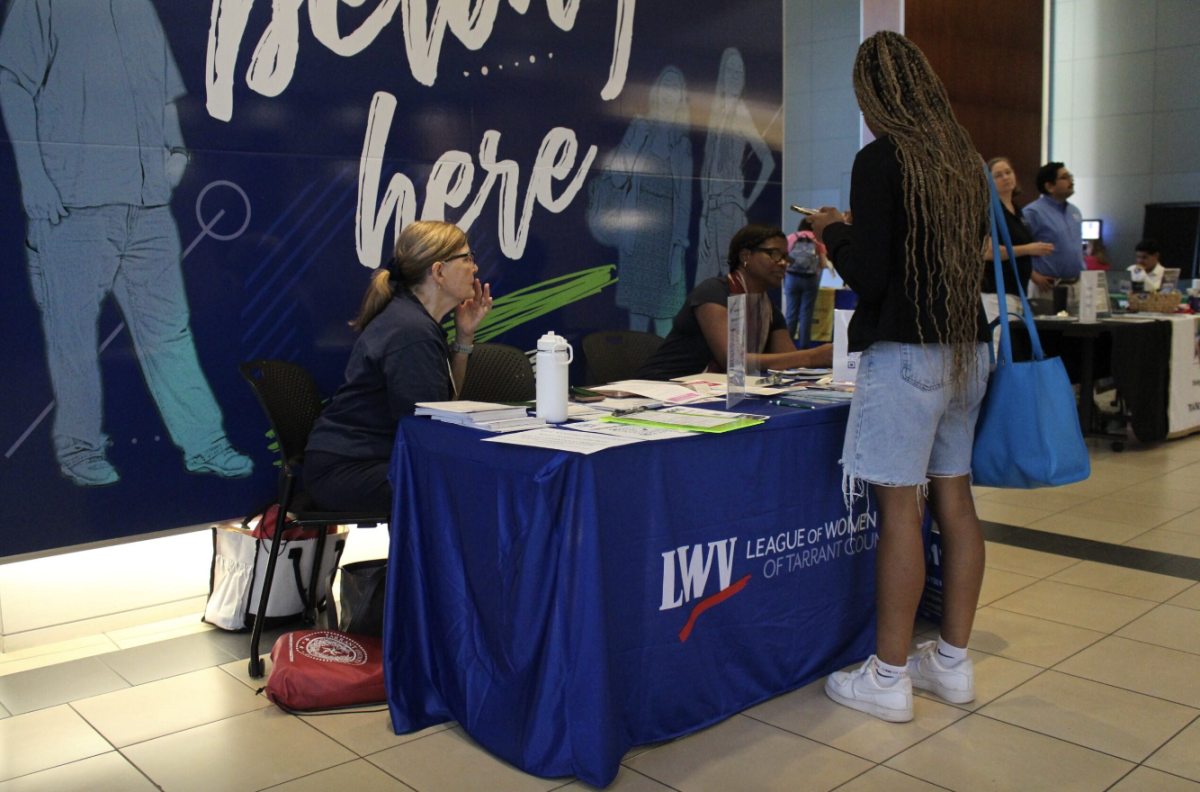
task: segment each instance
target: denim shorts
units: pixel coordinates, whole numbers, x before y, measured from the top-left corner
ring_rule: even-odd
[[[843,489],[848,501],[862,494],[866,483],[884,486],[925,486],[930,477],[954,477],[970,474],[975,429],[989,374],[989,358],[986,344],[975,344],[975,362],[967,386],[956,393],[951,383],[952,348],[948,346],[876,342],[862,353],[843,451]]]

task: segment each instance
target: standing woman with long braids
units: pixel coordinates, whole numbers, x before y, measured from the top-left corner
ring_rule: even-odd
[[[849,350],[862,352],[843,453],[844,488],[848,502],[873,490],[881,523],[877,560],[877,652],[857,670],[832,674],[825,685],[829,696],[840,703],[895,723],[912,720],[912,686],[932,691],[949,702],[964,703],[974,699],[973,666],[966,652],[983,576],[984,544],[969,482],[974,432],[988,377],[987,329],[980,298],[982,270],[978,260],[988,221],[989,193],[982,161],[965,130],[957,123],[943,85],[919,49],[899,33],[879,32],[862,43],[853,74],[856,95],[867,125],[878,138],[858,152],[852,171],[851,196],[854,224],[848,225],[838,210],[826,207],[813,217],[814,233],[826,246],[836,269],[860,299],[848,331]],[[908,656],[914,622],[926,575],[921,526],[927,500],[942,533],[944,606],[940,638]]]
[[[352,350],[345,371],[345,381],[315,423],[307,444],[304,469],[305,490],[320,509],[330,511],[386,511],[392,508],[392,488],[387,475],[399,419],[414,412],[416,402],[456,399],[464,380],[476,328],[492,307],[491,289],[476,278],[477,266],[465,233],[453,223],[420,220],[405,227],[397,240],[391,261],[372,276],[359,313],[350,325],[361,333]],[[456,341],[450,345],[440,322],[453,310],[455,318]]]

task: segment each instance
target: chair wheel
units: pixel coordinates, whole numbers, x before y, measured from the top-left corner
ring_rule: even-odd
[[[249,661],[248,670],[250,678],[255,679],[260,679],[264,673],[264,665],[260,656],[252,656]]]
[[[1125,451],[1125,443],[1122,441],[1114,441],[1111,445],[1112,450],[1119,453]]]

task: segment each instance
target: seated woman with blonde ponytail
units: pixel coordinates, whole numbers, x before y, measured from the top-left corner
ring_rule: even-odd
[[[391,262],[373,275],[357,319],[350,324],[361,333],[352,350],[343,383],[315,424],[307,446],[304,470],[305,488],[319,509],[338,511],[388,511],[392,505],[392,490],[387,474],[399,418],[413,413],[417,402],[455,399],[463,382],[476,328],[493,305],[489,287],[474,277],[478,269],[464,232],[453,224],[431,221],[410,223],[399,235]],[[440,321],[453,310],[455,319],[456,340],[451,346]]]

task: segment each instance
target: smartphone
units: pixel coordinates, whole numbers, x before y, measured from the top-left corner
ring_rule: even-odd
[[[799,206],[797,205],[790,205],[791,210],[807,216],[810,216],[818,213],[818,210]]]
[[[570,388],[571,398],[578,403],[593,403],[603,401],[606,397],[605,395],[583,388],[573,386]]]

